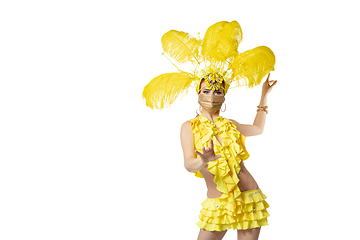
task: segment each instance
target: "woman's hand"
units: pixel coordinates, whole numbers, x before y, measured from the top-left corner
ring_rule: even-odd
[[[201,153],[196,150],[195,151],[196,154],[200,156],[201,160],[205,163],[207,163],[211,161],[214,161],[221,157],[221,155],[215,155],[213,148],[213,141],[214,140],[210,139],[210,147],[206,149],[205,148],[204,146],[202,149],[203,153]]]
[[[272,89],[276,84],[277,82],[277,80],[273,80],[269,81],[270,73],[269,73],[267,78],[265,82],[263,84],[262,95],[267,95]],[[272,83],[272,85],[269,84]]]

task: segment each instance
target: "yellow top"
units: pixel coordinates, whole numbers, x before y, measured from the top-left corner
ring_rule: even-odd
[[[237,184],[239,180],[237,176],[241,168],[239,164],[242,160],[246,160],[250,156],[245,147],[245,136],[238,131],[235,124],[229,120],[220,116],[216,117],[214,120],[215,124],[201,114],[196,118],[190,120],[191,127],[194,134],[194,147],[197,151],[202,152],[202,147],[210,147],[210,139],[213,139],[215,155],[221,155],[220,159],[207,163],[209,172],[215,175],[214,181],[217,185],[217,190],[223,193],[219,200],[222,207],[225,207],[233,212],[237,211],[237,205],[239,205],[240,190]],[[199,171],[194,171],[195,176],[202,178],[203,177]],[[222,146],[218,141],[215,136],[218,135],[222,140]],[[198,158],[199,157],[196,153],[194,157]]]

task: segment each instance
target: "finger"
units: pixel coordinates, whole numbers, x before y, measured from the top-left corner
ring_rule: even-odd
[[[220,158],[222,156],[220,155],[215,155],[214,159],[212,160],[209,161],[214,161]]]
[[[202,154],[196,150],[195,149],[195,153],[201,157],[202,157]]]
[[[275,84],[276,86],[277,81],[276,81],[271,85],[272,88]]]
[[[213,149],[213,141],[214,140],[210,139],[210,149]]]
[[[270,76],[270,73],[269,73],[267,78],[266,80],[267,82]]]

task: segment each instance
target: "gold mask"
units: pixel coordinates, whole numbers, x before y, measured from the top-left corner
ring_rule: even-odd
[[[218,96],[220,95],[212,95],[200,94],[199,97],[198,103],[200,104],[202,108],[206,110],[208,112],[214,113],[220,110],[223,102],[224,102],[224,95]]]

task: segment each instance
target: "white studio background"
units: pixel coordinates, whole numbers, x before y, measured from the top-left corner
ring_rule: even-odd
[[[239,21],[245,37],[239,47],[240,52],[262,45],[270,47],[278,58],[270,79],[279,81],[268,97],[269,112],[263,134],[245,139],[251,157],[244,163],[268,198],[270,216],[268,220],[270,225],[262,228],[259,239],[357,239],[356,223],[359,210],[354,204],[357,200],[358,166],[359,104],[359,36],[357,32],[360,20],[355,1],[143,1],[4,1],[0,5],[0,240],[30,239],[196,239],[199,231],[196,225],[202,201],[206,198],[206,184],[184,168],[180,137],[180,125],[193,117],[198,106],[195,90],[191,88],[188,94],[170,108],[161,111],[149,109],[141,97],[143,88],[151,79],[161,74],[177,71],[162,54],[161,35],[172,29],[183,31],[203,37],[207,28],[218,21]],[[253,124],[260,98],[261,86],[249,90],[234,88],[226,95],[227,110],[222,115],[245,124]],[[229,230],[223,239],[236,239],[236,231]]]

